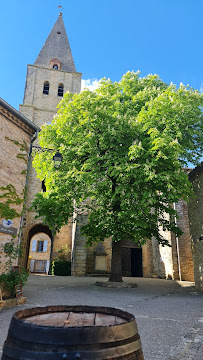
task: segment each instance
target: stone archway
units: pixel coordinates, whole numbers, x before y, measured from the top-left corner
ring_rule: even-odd
[[[32,272],[42,272],[47,273],[49,268],[50,260],[50,256],[52,252],[52,248],[53,238],[51,230],[46,226],[42,224],[35,224],[29,231],[27,240],[26,257],[26,268]]]

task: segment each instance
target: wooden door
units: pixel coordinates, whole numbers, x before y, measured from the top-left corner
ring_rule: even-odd
[[[46,261],[42,260],[36,260],[34,266],[34,272],[41,273],[45,273],[46,271]]]
[[[122,276],[126,276],[127,277],[131,276],[131,249],[127,247],[122,247]]]

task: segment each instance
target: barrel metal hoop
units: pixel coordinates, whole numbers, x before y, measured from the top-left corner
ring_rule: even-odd
[[[138,340],[132,343],[122,346],[118,346],[113,348],[105,349],[97,351],[76,351],[55,353],[51,352],[36,352],[24,350],[24,351],[17,349],[12,349],[4,345],[4,349],[3,352],[4,356],[9,357],[12,359],[21,360],[21,359],[32,360],[62,360],[64,355],[67,355],[67,359],[76,359],[76,354],[79,353],[80,355],[80,360],[93,360],[111,359],[135,353],[141,348],[141,343],[139,338]]]
[[[102,342],[106,343],[114,341],[121,341],[132,337],[137,332],[137,325],[135,319],[129,323],[115,325],[111,326],[85,327],[69,327],[67,333],[67,328],[57,327],[52,327],[36,325],[33,324],[19,323],[14,317],[11,321],[9,332],[11,336],[24,341],[35,342],[43,343],[51,344],[55,343],[56,345],[65,344],[69,345],[86,344],[87,342],[87,333],[88,335],[88,343],[93,344],[98,341],[98,338],[102,339]]]
[[[94,344],[89,344],[87,341],[86,344],[77,343],[77,345],[68,345],[64,343],[63,345],[59,345],[54,343],[50,344],[44,343],[39,343],[37,339],[34,343],[32,342],[23,341],[11,336],[11,333],[5,342],[5,346],[8,348],[13,348],[18,349],[22,351],[29,351],[32,349],[33,352],[44,352],[46,348],[46,352],[54,352],[52,351],[63,352],[67,351],[70,352],[75,351],[76,347],[77,346],[78,352],[80,349],[85,352],[90,350],[94,352],[96,352],[105,349],[114,348],[119,346],[121,347],[127,344],[134,343],[138,340],[140,339],[140,337],[138,333],[131,338],[126,339],[118,342],[116,340],[110,343],[103,343],[102,339],[98,339],[98,342]],[[88,341],[88,336],[87,339]]]

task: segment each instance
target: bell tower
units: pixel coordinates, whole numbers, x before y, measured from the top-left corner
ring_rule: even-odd
[[[20,112],[27,117],[33,122],[40,127],[46,122],[51,121],[56,113],[57,109],[56,108],[62,97],[65,92],[79,93],[81,89],[81,73],[76,72],[75,64],[73,59],[69,42],[61,13],[60,13],[58,18],[40,52],[34,64],[35,65],[27,65],[27,73],[23,105],[20,105]]]
[[[76,70],[62,16],[61,12],[36,60],[33,66],[28,64],[23,104],[19,106],[20,112],[39,127],[52,121],[57,111],[57,106],[66,92],[79,93],[81,89],[81,73],[76,72]],[[43,225],[43,219],[35,219],[35,212],[30,208],[36,193],[46,190],[44,184],[36,178],[36,173],[34,168],[30,167],[27,187],[26,210],[22,234],[23,248],[23,258],[20,265],[28,268],[31,272],[47,272],[49,268],[51,250],[53,245],[53,257],[59,249],[66,244],[70,249],[72,245],[72,222],[62,228],[59,234],[55,235],[53,243],[53,235],[47,227]]]

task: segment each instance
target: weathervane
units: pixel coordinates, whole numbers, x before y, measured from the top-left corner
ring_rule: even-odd
[[[58,14],[62,14],[61,10],[62,12],[62,6],[60,5],[57,7],[60,9],[60,13]]]

